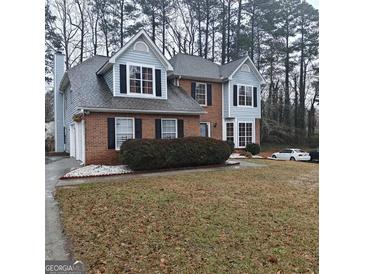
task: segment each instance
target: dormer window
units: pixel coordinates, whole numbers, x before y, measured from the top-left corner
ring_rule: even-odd
[[[149,52],[149,49],[147,45],[142,41],[137,41],[134,45],[134,50],[137,51],[145,52]]]
[[[251,72],[249,65],[245,64],[243,64],[241,68],[241,71],[244,72]]]
[[[154,68],[141,65],[129,65],[129,93],[134,94],[138,94],[153,95],[154,93],[153,82]]]

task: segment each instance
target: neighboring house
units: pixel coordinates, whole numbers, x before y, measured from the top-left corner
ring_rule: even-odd
[[[236,148],[244,148],[248,142],[260,143],[260,124],[261,112],[260,85],[263,79],[248,56],[224,65],[219,65],[200,57],[182,54],[178,54],[168,61],[143,29],[137,34],[122,48],[111,57],[95,56],[64,72],[64,55],[55,53],[55,122],[56,151],[65,151],[85,164],[97,163],[108,164],[118,163],[118,151],[123,141],[132,138],[177,138],[187,136],[208,136],[213,138],[233,141]]]

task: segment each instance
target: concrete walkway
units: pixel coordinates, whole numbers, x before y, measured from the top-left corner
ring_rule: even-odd
[[[69,255],[66,250],[65,240],[63,236],[62,227],[60,223],[58,205],[54,198],[54,192],[58,179],[72,168],[75,167],[80,167],[80,164],[72,158],[64,157],[46,157],[45,176],[45,239],[46,247],[45,245],[46,260],[62,260],[69,259]]]
[[[135,178],[142,177],[168,176],[184,174],[185,173],[197,172],[222,171],[232,169],[234,170],[239,169],[252,168],[263,167],[267,166],[265,164],[261,164],[249,162],[243,159],[235,159],[232,161],[236,161],[240,163],[239,165],[226,166],[210,168],[183,169],[179,170],[167,171],[156,172],[136,174],[128,174],[113,176],[98,177],[86,178],[75,179],[59,180],[57,184],[57,187],[78,185],[82,184],[93,183],[114,182],[123,181]]]

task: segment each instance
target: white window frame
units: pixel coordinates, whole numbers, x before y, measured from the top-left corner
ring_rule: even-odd
[[[233,141],[236,147],[235,136],[236,129],[235,125],[235,121],[226,121],[225,124],[225,141],[227,141],[228,136],[227,133],[228,133],[227,128],[227,124],[232,123],[233,125],[233,134],[234,135],[230,136],[229,137],[233,137]]]
[[[252,137],[252,143],[255,143],[255,123],[252,121],[238,121],[237,124],[237,147],[240,148],[244,148],[247,146],[240,146],[240,142],[239,141],[240,137],[242,137],[246,138],[248,136],[240,136],[240,129],[239,131],[240,124],[251,124],[252,130],[251,139]],[[246,132],[246,127],[245,130]]]
[[[210,122],[200,122],[200,124],[207,124],[208,128],[207,126],[208,130],[208,136],[206,137],[211,137],[211,131]]]
[[[166,133],[170,133],[170,134],[173,132],[163,132],[163,121],[174,121],[175,123],[175,129],[176,127],[175,134],[175,138],[171,138],[174,139],[178,138],[178,126],[177,119],[173,118],[163,118],[165,119],[161,119],[161,139],[166,139],[165,138],[163,138],[163,134]]]
[[[117,120],[123,120],[125,119],[132,120],[132,139],[135,139],[135,121],[134,117],[116,117],[114,118],[115,126],[115,150],[119,151],[120,150],[120,146],[117,145]]]
[[[203,84],[205,87],[205,103],[203,104],[201,104],[195,99],[200,105],[201,106],[207,106],[207,83],[201,82],[194,82],[196,83],[195,92],[195,97],[196,99],[196,94],[197,86],[201,84]]]
[[[142,52],[147,52],[147,53],[149,52],[149,48],[145,42],[141,41],[136,41],[133,46],[133,50],[135,51]],[[146,46],[147,51],[141,51],[136,49],[136,46],[139,44],[144,44],[145,48]]]
[[[144,64],[138,63],[127,62],[126,64],[127,68],[126,67],[127,73],[126,77],[127,79],[127,93],[129,96],[142,97],[156,97],[155,84],[155,66],[151,65]],[[130,66],[139,66],[141,69],[141,93],[131,93],[130,90]],[[152,88],[153,92],[152,94],[148,94],[142,93],[143,89],[143,84],[142,67],[151,68],[152,68]]]
[[[253,108],[254,106],[254,96],[253,92],[254,86],[250,85],[242,84],[237,84],[237,106],[240,107],[249,108]],[[240,93],[240,87],[241,87],[244,86],[245,88],[245,97],[247,98],[246,94],[247,90],[246,92],[246,87],[251,87],[251,93],[252,97],[251,95],[252,100],[251,101],[251,105],[241,105],[239,101]]]

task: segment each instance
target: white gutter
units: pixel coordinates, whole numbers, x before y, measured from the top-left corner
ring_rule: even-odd
[[[171,114],[190,115],[198,115],[205,114],[208,112],[204,111],[195,111],[197,112],[189,111],[175,111],[155,110],[146,110],[126,109],[118,109],[102,108],[82,107],[81,106],[80,110],[84,112],[86,109],[86,111],[97,112],[107,112],[126,113],[140,113],[163,114]]]

